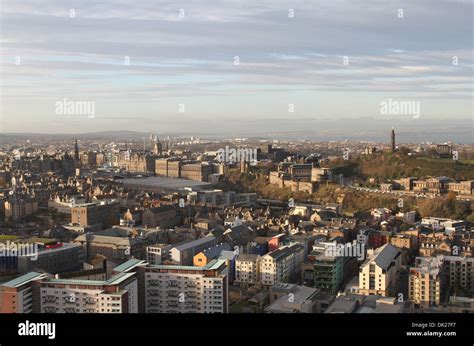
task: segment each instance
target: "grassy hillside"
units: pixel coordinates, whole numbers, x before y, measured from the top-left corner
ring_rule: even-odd
[[[437,159],[425,157],[411,157],[398,152],[396,153],[381,153],[374,155],[364,156],[348,161],[340,159],[332,161],[329,165],[335,169],[336,173],[341,173],[347,176],[352,176],[364,179],[371,177],[375,178],[380,182],[386,181],[390,179],[398,179],[404,177],[416,177],[421,178],[431,176],[446,176],[456,180],[474,180],[474,162],[467,160]]]

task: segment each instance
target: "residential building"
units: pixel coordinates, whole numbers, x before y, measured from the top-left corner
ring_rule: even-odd
[[[457,290],[461,290],[465,296],[470,296],[474,295],[474,257],[448,256],[444,256],[445,274],[445,279],[447,287],[446,289],[448,293],[456,293]]]
[[[151,265],[139,260],[131,259],[113,270],[122,273],[136,272],[138,277],[140,303],[139,312],[148,313],[228,313],[228,281],[226,260],[214,260],[203,267],[172,265]]]
[[[260,256],[257,254],[241,254],[236,258],[235,269],[235,283],[242,287],[246,287],[254,285],[259,282],[259,266]]]
[[[304,247],[299,244],[297,244],[282,247],[262,256],[259,266],[260,283],[266,287],[281,283],[289,282],[298,278],[301,272],[301,268],[304,258]]]
[[[401,265],[401,253],[397,248],[390,244],[387,244],[374,250],[372,249],[368,250],[367,253],[368,259],[359,267],[359,292],[366,295],[377,294],[384,296],[391,296],[395,294]]]
[[[14,279],[0,285],[0,313],[29,313],[33,312],[33,297],[32,282],[46,276],[47,275],[35,272],[30,272],[26,274]]]
[[[444,259],[443,256],[437,256],[433,257],[417,257],[415,263],[415,267],[410,268],[409,275],[409,299],[414,302],[416,308],[427,309],[431,307],[439,306],[442,301],[442,296],[444,291],[443,263]]]
[[[218,258],[221,255],[222,251],[230,251],[231,249],[230,245],[226,243],[222,243],[215,246],[210,247],[200,252],[193,257],[193,265],[201,267],[205,266],[211,261]]]
[[[94,280],[71,278],[66,279],[52,278],[42,274],[31,272],[0,286],[0,301],[5,301],[5,305],[1,304],[0,309],[13,310],[8,312],[64,313],[138,313],[138,298],[137,281],[134,273],[119,273],[108,280]]]
[[[186,241],[176,245],[169,251],[170,255],[170,259],[175,263],[181,265],[189,266],[193,264],[193,259],[195,255],[204,250],[208,248],[216,245],[216,237],[212,236],[205,237],[190,241]]]

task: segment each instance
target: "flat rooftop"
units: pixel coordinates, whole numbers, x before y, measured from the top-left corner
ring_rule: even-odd
[[[73,285],[80,285],[99,286],[103,286],[114,285],[119,284],[129,278],[135,275],[135,273],[124,273],[122,272],[115,275],[107,280],[97,280],[77,279],[73,278],[65,279],[49,279],[44,282],[49,283],[56,284]]]
[[[34,272],[30,272],[28,273],[23,275],[19,277],[7,282],[2,284],[1,286],[3,286],[11,288],[15,288],[27,283],[33,280],[41,278],[45,276],[45,275],[40,273]]]
[[[194,191],[212,188],[212,184],[207,182],[203,182],[185,179],[157,176],[158,177],[135,178],[123,179],[121,180],[124,186],[133,189],[150,190],[158,192],[161,191],[167,192],[168,191],[181,191],[190,190]]]

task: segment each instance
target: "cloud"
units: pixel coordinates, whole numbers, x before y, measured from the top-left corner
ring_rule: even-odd
[[[37,102],[65,97],[92,98],[116,108],[127,109],[118,105],[134,104],[140,111],[151,104],[172,109],[179,98],[193,98],[193,102],[213,96],[226,106],[230,115],[251,119],[253,115],[239,112],[241,97],[258,95],[262,108],[273,109],[274,95],[289,94],[309,104],[315,96],[328,92],[340,95],[341,105],[350,95],[404,94],[421,99],[467,100],[452,109],[457,115],[469,113],[469,99],[472,105],[473,62],[471,1],[434,2],[418,1],[274,1],[231,1],[227,0],[199,1],[134,1],[111,0],[89,1],[73,0],[66,3],[59,0],[11,0],[2,4],[1,13],[2,28],[1,45],[2,104],[5,116],[14,119],[33,110],[50,117],[47,106]],[[340,105],[325,101],[332,114],[343,116],[347,111]],[[358,112],[363,113],[370,104],[379,102],[379,96],[374,96]],[[404,9],[404,18],[397,17],[398,9]],[[21,65],[15,65],[15,57],[21,57]],[[75,18],[70,18],[70,8],[75,10]],[[131,109],[124,117],[136,116]],[[294,11],[294,18],[289,17],[289,9]],[[130,65],[125,64],[125,57],[130,57]],[[236,55],[240,65],[233,64]],[[459,65],[452,64],[455,56]]]

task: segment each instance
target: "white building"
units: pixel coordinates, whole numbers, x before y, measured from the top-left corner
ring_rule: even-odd
[[[41,313],[138,313],[138,292],[137,281],[134,273],[121,273],[106,281],[100,280],[60,279],[44,279],[39,284]]]
[[[262,257],[259,264],[259,269],[260,283],[265,286],[272,286],[276,284],[287,282],[298,277],[301,271],[301,267],[304,260],[304,247],[299,244],[294,244],[290,246],[285,246],[275,250],[263,256]]]
[[[240,254],[237,258],[235,264],[235,282],[240,285],[243,286],[255,285],[259,280],[259,266],[260,256],[256,254]]]
[[[384,296],[391,296],[395,295],[395,291],[399,275],[401,264],[401,252],[395,247],[390,244],[385,244],[385,245],[374,250],[368,250],[367,253],[368,259],[359,267],[359,293],[365,295],[378,294]]]
[[[142,260],[132,259],[115,268],[115,272],[137,272],[139,284],[140,295],[143,299],[139,311],[145,313],[228,313],[228,269],[226,265],[226,260],[213,260],[204,267],[172,265],[151,265]]]
[[[161,264],[165,261],[169,259],[169,252],[172,247],[172,245],[166,244],[157,244],[159,245],[149,246],[146,248],[147,256],[147,260],[149,264],[156,265]]]

